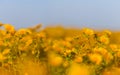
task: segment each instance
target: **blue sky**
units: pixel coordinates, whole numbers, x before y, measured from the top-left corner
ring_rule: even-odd
[[[8,23],[13,24],[16,28],[27,27],[32,26],[37,24],[42,23],[44,27],[48,25],[62,24],[63,26],[72,27],[88,27],[96,29],[106,29],[119,30],[120,28],[120,0],[0,0],[0,21],[4,23]]]

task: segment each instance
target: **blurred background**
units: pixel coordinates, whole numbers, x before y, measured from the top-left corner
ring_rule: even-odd
[[[80,28],[87,27],[95,29],[105,29],[116,30],[120,30],[120,0],[0,0],[0,22],[7,23],[9,23],[13,25],[17,28],[28,27],[33,26],[40,23],[44,25],[42,26],[45,27],[51,25],[61,25],[65,27],[69,27]]]

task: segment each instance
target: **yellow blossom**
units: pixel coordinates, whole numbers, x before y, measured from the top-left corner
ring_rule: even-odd
[[[81,63],[83,60],[84,59],[80,56],[76,56],[74,60],[76,62]]]
[[[6,58],[1,52],[0,55],[0,61],[4,61]]]
[[[71,40],[72,42],[72,38],[70,37],[66,37],[65,40],[70,42]]]
[[[94,33],[94,31],[92,29],[86,28],[82,30],[84,31],[83,32],[87,35],[93,35]]]
[[[68,71],[67,75],[90,75],[92,71],[89,69],[89,67],[84,64],[82,64],[72,63],[72,64],[68,70]]]
[[[26,29],[22,28],[24,29],[19,29],[16,33],[16,35],[24,34],[29,33],[27,34],[31,34],[31,31],[28,29]]]
[[[0,40],[0,46],[2,46],[4,44],[2,40]]]
[[[4,26],[5,30],[11,33],[14,33],[15,29],[13,28],[15,27],[9,24],[4,24]]]
[[[104,55],[108,52],[107,51],[105,48],[99,47],[97,47],[93,49],[94,52],[99,53],[103,55]]]
[[[52,47],[53,47],[54,50],[60,52],[61,50],[58,43],[54,43]]]
[[[117,57],[120,57],[120,52],[119,50],[116,54]]]
[[[68,67],[70,65],[68,61],[66,61],[63,63],[63,67]]]
[[[113,55],[111,53],[107,53],[107,54],[103,56],[106,62],[107,63],[109,63],[112,59],[113,61]]]
[[[109,44],[109,38],[104,35],[102,36],[101,36],[99,40],[101,40],[99,41],[105,44]]]
[[[64,59],[60,56],[54,53],[49,53],[48,59],[50,64],[53,66],[58,66],[62,64],[63,60]]]
[[[119,51],[118,46],[115,44],[110,44],[110,49],[111,47],[112,51],[116,52]]]
[[[10,49],[6,49],[1,53],[4,55],[8,54],[10,51]]]
[[[47,35],[43,32],[39,32],[41,33],[37,33],[37,36],[43,38],[47,37],[45,36]]]
[[[89,57],[90,61],[98,65],[101,64],[102,60],[102,56],[100,54],[94,53],[96,54],[89,54]]]
[[[7,34],[6,33],[4,30],[0,30],[0,34],[3,36]]]
[[[32,38],[30,41],[29,39],[26,43],[26,46],[29,46],[32,42]]]
[[[104,34],[105,33],[110,36],[112,33],[108,30],[104,30]]]
[[[65,46],[70,48],[71,46],[72,48],[72,44],[71,43],[67,41],[63,41],[62,44]]]

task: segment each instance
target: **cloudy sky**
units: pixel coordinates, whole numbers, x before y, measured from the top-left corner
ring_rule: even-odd
[[[0,22],[13,24],[16,28],[27,27],[32,26],[37,24],[42,23],[44,27],[48,25],[62,24],[63,26],[72,27],[87,27],[101,29],[107,29],[120,30],[120,0],[0,0]]]

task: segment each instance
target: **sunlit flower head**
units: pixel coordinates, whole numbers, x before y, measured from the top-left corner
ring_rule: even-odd
[[[64,59],[60,56],[54,53],[50,52],[48,56],[49,63],[53,66],[60,66],[62,64],[63,60]]]
[[[99,37],[99,41],[105,44],[109,44],[109,38],[107,36],[103,35]]]
[[[28,29],[19,29],[16,33],[16,35],[20,35],[27,34],[31,34],[32,32]]]
[[[94,33],[94,31],[93,30],[88,28],[84,28],[83,30],[83,34],[84,33],[87,35],[93,35]]]
[[[5,61],[3,60],[7,59],[1,52],[0,54],[0,61]]]
[[[14,33],[15,29],[14,26],[13,26],[10,24],[5,24],[3,25],[5,29],[5,30],[11,33]]]
[[[104,30],[104,33],[108,35],[109,37],[112,33],[108,30]]]
[[[100,54],[94,53],[96,54],[89,54],[89,57],[90,61],[98,65],[101,64],[102,60],[102,56]]]
[[[10,54],[10,49],[3,49],[5,50],[1,53],[4,55],[8,54],[9,52]]]
[[[68,74],[66,75],[91,75],[91,71],[87,65],[82,64],[72,63],[70,67],[69,69],[68,67]]]
[[[106,63],[108,63],[113,60],[114,57],[113,56],[110,52],[108,53],[104,56],[104,58]]]
[[[84,60],[83,59],[81,56],[76,56],[74,60],[75,62],[80,63]]]
[[[98,53],[104,55],[108,52],[105,48],[99,47],[97,47],[92,50],[96,53]]]
[[[110,44],[110,46],[111,50],[115,52],[119,51],[118,45],[116,44]]]

